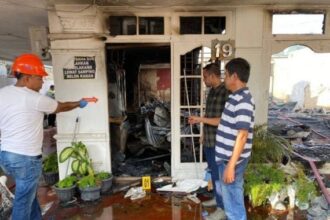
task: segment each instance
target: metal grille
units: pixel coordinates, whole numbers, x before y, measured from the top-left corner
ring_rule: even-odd
[[[204,161],[202,151],[203,147],[199,142],[200,137],[201,135],[202,127],[198,124],[193,125],[191,129],[188,123],[188,115],[199,115],[203,114],[205,107],[205,96],[206,88],[203,82],[202,77],[202,68],[209,62],[211,55],[211,49],[204,47],[198,47],[181,56],[180,90],[180,110],[181,114],[180,121],[181,130],[180,128],[181,144],[181,162],[194,162],[194,156],[193,154],[195,150],[196,156],[196,162]],[[193,147],[195,148],[193,151]]]

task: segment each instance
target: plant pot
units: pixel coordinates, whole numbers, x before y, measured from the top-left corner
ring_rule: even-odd
[[[81,199],[84,201],[93,201],[99,199],[100,197],[101,186],[96,186],[94,187],[88,187],[83,189],[79,188],[81,193]]]
[[[307,202],[301,202],[298,200],[296,200],[295,204],[299,209],[300,210],[307,210],[309,207],[309,203]]]
[[[112,176],[106,179],[102,180],[101,188],[101,192],[102,194],[106,193],[111,189],[112,185],[113,178]]]
[[[44,172],[43,175],[44,179],[46,183],[46,184],[51,186],[58,182],[59,181],[59,177],[58,172]]]
[[[71,186],[73,187],[65,188],[59,188],[55,186],[54,188],[58,197],[61,203],[62,202],[66,202],[71,201],[75,193],[76,185]]]

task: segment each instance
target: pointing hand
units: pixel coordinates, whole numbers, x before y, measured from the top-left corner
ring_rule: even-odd
[[[82,99],[79,101],[79,107],[82,108],[86,107],[88,103],[88,102]]]

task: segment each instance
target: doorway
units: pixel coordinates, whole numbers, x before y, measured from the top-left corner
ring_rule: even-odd
[[[112,164],[112,171],[115,176],[171,176],[171,114],[170,110],[171,100],[171,48],[169,44],[157,43],[118,43],[114,44],[108,44],[106,53],[108,88],[109,112],[110,141]]]

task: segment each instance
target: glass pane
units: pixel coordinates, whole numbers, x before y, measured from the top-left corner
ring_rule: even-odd
[[[181,105],[186,106],[193,106],[200,105],[201,103],[201,79],[199,78],[181,78],[180,81],[180,101]]]
[[[110,23],[110,34],[111,36],[122,35],[136,35],[136,17],[132,16],[111,16],[109,17]]]
[[[272,29],[272,33],[275,34],[324,34],[325,15],[323,14],[274,14],[273,16]]]
[[[181,56],[181,75],[183,76],[196,75],[201,76],[201,63],[202,51],[203,53],[202,47],[199,47]]]
[[[202,34],[202,17],[180,17],[180,34]]]
[[[195,115],[200,116],[200,109],[198,108],[192,108],[190,109],[186,108],[182,108],[180,112],[180,125],[181,135],[189,135],[193,133],[193,134],[198,135],[202,132],[200,132],[201,128],[201,124],[197,124],[191,125],[188,123],[188,117],[191,115]]]
[[[185,76],[194,75],[202,76],[202,69],[206,64],[210,62],[211,56],[211,49],[207,47],[199,47],[183,55],[181,55],[181,76]]]
[[[160,35],[164,34],[164,18],[162,17],[139,17],[139,34],[142,35]]]
[[[193,137],[195,138],[189,137],[182,137],[180,143],[181,141],[181,162],[195,162],[194,155],[194,150],[192,149],[195,149],[196,162],[199,162],[200,160],[200,151],[201,147],[199,141],[200,138],[198,137]]]
[[[226,17],[204,17],[204,33],[207,34],[225,34],[226,26]]]

